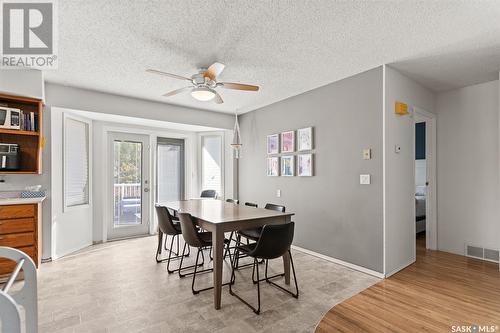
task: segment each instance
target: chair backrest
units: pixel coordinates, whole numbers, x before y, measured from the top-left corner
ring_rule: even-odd
[[[272,259],[280,257],[287,252],[293,242],[294,232],[294,222],[289,222],[291,223],[272,225],[265,225],[262,230],[261,235],[253,251],[248,254],[251,256],[266,259]]]
[[[285,206],[279,205],[268,203],[265,205],[265,209],[273,210],[278,211],[284,213],[285,211]]]
[[[201,198],[216,198],[217,194],[218,193],[214,190],[203,190],[200,195]]]
[[[168,235],[174,235],[179,234],[178,230],[174,227],[171,215],[167,207],[166,207],[155,205],[156,213],[157,211],[158,220],[158,224],[160,231]]]
[[[239,200],[235,199],[227,199],[226,202],[235,204],[239,204]]]
[[[182,234],[185,241],[189,246],[196,247],[200,247],[204,246],[203,242],[199,236],[198,232],[190,214],[188,213],[178,213]]]
[[[245,202],[245,206],[248,206],[258,208],[258,205],[254,203],[249,202]]]

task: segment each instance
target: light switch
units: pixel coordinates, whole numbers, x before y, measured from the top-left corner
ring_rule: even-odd
[[[371,150],[370,148],[367,148],[363,149],[363,159],[366,160],[370,160],[371,158]]]
[[[276,193],[276,195],[278,198],[281,197],[281,190],[277,190]]]
[[[371,178],[370,174],[361,174],[360,177],[360,184],[363,185],[367,185],[371,184]]]

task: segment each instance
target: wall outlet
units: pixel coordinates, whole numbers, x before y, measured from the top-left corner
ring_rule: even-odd
[[[363,149],[363,159],[366,160],[370,160],[371,158],[371,150],[370,148],[367,148]]]
[[[278,198],[281,197],[281,190],[277,190],[276,193],[276,195]]]
[[[367,185],[371,184],[371,176],[368,174],[361,174],[360,177],[360,184],[363,185]]]

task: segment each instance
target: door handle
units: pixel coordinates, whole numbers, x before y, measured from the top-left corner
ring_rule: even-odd
[[[144,192],[149,192],[149,188],[144,188]]]

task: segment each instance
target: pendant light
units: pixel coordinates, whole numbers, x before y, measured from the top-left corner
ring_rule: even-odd
[[[235,116],[235,123],[233,131],[233,140],[231,144],[231,145],[233,149],[233,154],[234,158],[239,159],[241,156],[241,149],[242,145],[241,141],[240,130],[238,119],[238,114],[236,111]]]

